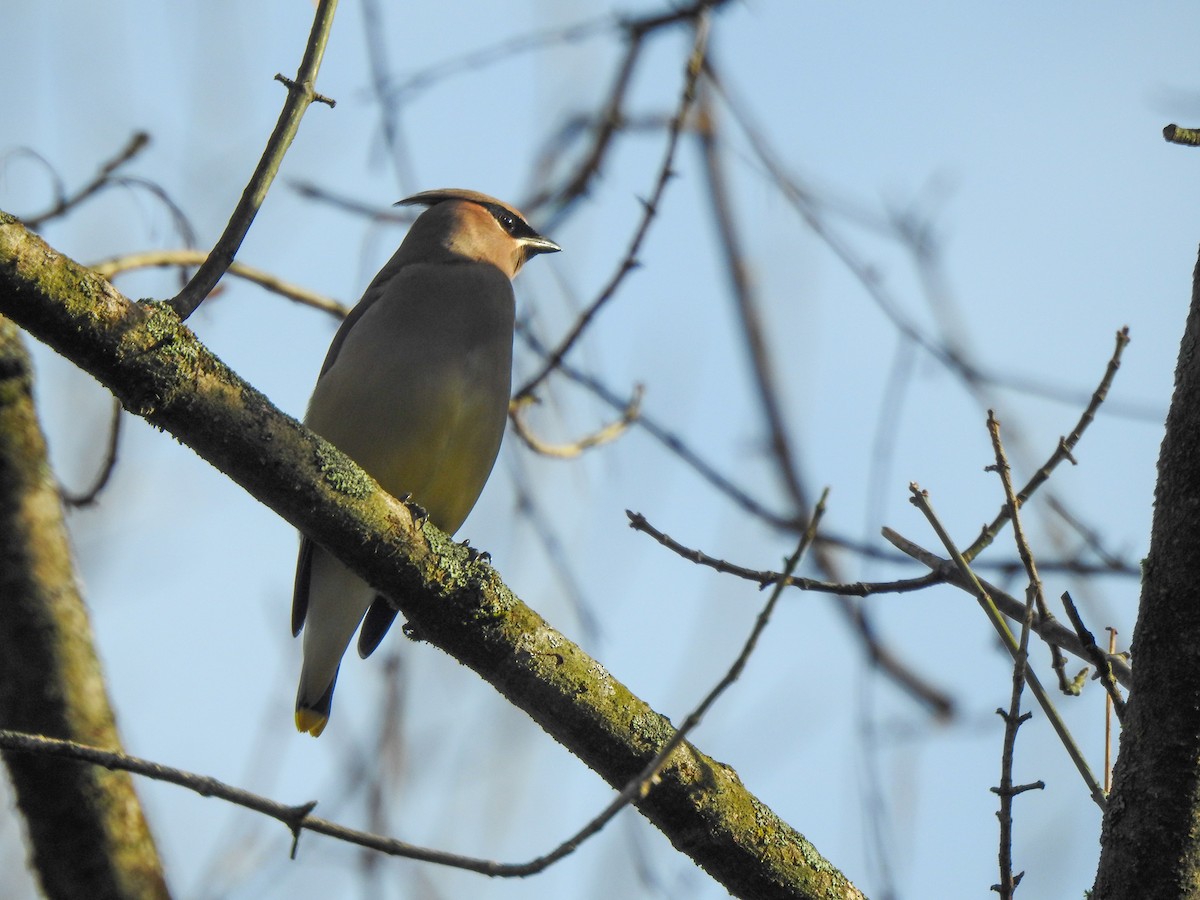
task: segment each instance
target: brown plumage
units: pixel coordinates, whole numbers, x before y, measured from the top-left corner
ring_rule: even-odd
[[[454,533],[474,506],[494,463],[503,435],[510,392],[514,307],[511,280],[531,256],[561,249],[535,232],[516,209],[476,191],[446,189],[418,193],[397,205],[428,205],[334,336],[304,422],[349,455],[393,495],[411,494],[441,530]],[[340,660],[360,622],[359,653],[365,657],[376,648],[396,615],[390,604],[328,553],[302,537],[295,583],[292,619],[294,635],[304,628],[304,660],[296,702],[296,728],[317,737],[327,724]]]

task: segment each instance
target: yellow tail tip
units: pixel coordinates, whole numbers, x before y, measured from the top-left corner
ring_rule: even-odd
[[[295,711],[295,722],[297,730],[303,733],[307,733],[314,737],[318,737],[323,731],[328,721],[328,717],[320,712],[310,709],[302,708]]]

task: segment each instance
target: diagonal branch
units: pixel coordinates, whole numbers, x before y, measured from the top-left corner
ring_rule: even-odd
[[[94,273],[53,251],[12,217],[0,213],[0,314],[6,315],[107,385],[128,409],[175,436],[394,600],[422,638],[469,666],[614,787],[621,787],[642,770],[675,732],[670,723],[512,594],[485,560],[424,522],[416,522],[407,507],[385,493],[345,455],[286,416],[209,352],[166,303],[132,303]],[[744,788],[734,772],[685,743],[661,772],[659,781],[636,805],[674,844],[735,895],[769,898],[857,897],[859,892],[799,834]]]

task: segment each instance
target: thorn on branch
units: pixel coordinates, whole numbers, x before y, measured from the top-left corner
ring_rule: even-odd
[[[296,860],[299,839],[302,832],[305,820],[317,805],[317,801],[313,800],[301,805],[290,808],[288,814],[287,826],[292,833],[293,839],[290,854],[292,860]]]

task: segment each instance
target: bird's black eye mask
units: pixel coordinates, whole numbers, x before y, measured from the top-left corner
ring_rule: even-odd
[[[539,236],[523,219],[504,207],[494,204],[486,204],[485,208],[489,211],[500,226],[506,233],[515,238],[529,238]]]

